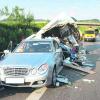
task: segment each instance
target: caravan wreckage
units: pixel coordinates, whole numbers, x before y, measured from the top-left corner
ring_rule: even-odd
[[[77,23],[76,25],[75,22],[72,18],[68,17],[64,18],[58,18],[60,17],[56,18],[51,21],[38,32],[37,33],[35,37],[35,38],[39,38],[52,37],[57,37],[62,41],[65,39],[67,39],[70,44],[74,46],[74,45],[78,45],[78,44],[80,40],[80,35],[79,31],[77,27]],[[34,34],[32,35],[25,39],[29,39],[34,38]]]

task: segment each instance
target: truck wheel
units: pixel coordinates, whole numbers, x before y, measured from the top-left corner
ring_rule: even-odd
[[[96,42],[96,39],[93,39],[93,42]]]

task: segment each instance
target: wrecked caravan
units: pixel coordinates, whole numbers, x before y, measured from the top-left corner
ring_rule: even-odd
[[[60,18],[59,17],[54,19],[45,26],[36,34],[36,38],[40,38],[51,37],[57,37],[61,40],[59,41],[62,41],[66,38],[71,45],[73,46],[77,46],[80,39],[80,35],[77,27],[75,24],[75,21],[71,18],[70,17]],[[35,35],[31,35],[31,36],[26,39],[29,39],[33,38],[33,36]]]

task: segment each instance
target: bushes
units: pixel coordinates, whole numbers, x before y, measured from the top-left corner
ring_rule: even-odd
[[[5,8],[0,9],[0,16],[5,16],[8,18],[0,22],[0,51],[4,51],[2,50],[7,49],[7,47],[10,41],[13,41],[14,45],[18,44],[22,39],[27,37],[32,34],[35,33],[46,24],[47,21],[41,22],[39,20],[39,23],[35,22],[33,14],[29,13],[25,14],[24,9],[17,6],[16,5],[13,9],[12,7],[12,10],[9,10],[7,6],[3,7]]]
[[[44,25],[48,24],[43,22],[44,23],[39,22],[41,23],[34,23],[36,24],[32,23],[30,25],[19,23],[15,21],[9,22],[10,21],[6,21],[4,22],[0,22],[0,51],[4,51],[2,50],[7,49],[7,47],[10,41],[14,42],[13,43],[14,48],[16,45],[17,44],[23,39],[29,36],[34,33],[35,33],[40,30],[40,27],[41,29]]]
[[[7,47],[10,41],[13,41],[14,48],[16,44],[17,44],[23,39],[27,37],[35,32],[39,30],[39,28],[31,26],[20,25],[16,25],[16,24],[12,26],[13,25],[9,25],[7,24],[4,23],[0,24],[0,51],[4,51],[2,50],[7,49]]]

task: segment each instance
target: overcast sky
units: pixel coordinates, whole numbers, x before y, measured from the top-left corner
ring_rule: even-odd
[[[100,19],[100,0],[0,0],[0,9],[4,7],[5,6],[9,6],[7,7],[11,10],[13,7],[18,6],[25,9],[25,12],[30,12],[34,15],[35,19],[51,19],[55,16],[58,15],[63,12],[67,14],[66,15],[75,17],[77,19]]]

